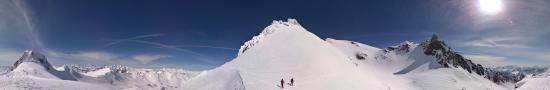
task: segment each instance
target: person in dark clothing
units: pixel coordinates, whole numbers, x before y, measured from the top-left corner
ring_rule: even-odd
[[[280,84],[281,82],[281,88],[284,88],[284,79],[281,79]]]
[[[294,86],[294,79],[292,77],[290,82],[292,83],[289,85]]]

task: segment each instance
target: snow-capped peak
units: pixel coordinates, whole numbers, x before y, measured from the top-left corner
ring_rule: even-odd
[[[250,40],[244,43],[245,44],[240,47],[238,54],[239,55],[243,54],[243,53],[252,47],[256,44],[263,41],[261,40],[265,38],[266,38],[273,33],[275,33],[282,30],[307,30],[300,25],[296,19],[287,19],[287,21],[286,22],[281,20],[274,20],[272,24],[265,28],[264,29],[259,35],[255,36]]]
[[[40,53],[32,51],[33,50],[26,50],[23,55],[20,59],[16,61],[13,67],[14,67],[14,70],[20,67],[18,67],[21,63],[28,62],[35,63],[42,66],[43,67],[47,70],[52,70],[53,68],[51,64],[49,63],[44,55]]]

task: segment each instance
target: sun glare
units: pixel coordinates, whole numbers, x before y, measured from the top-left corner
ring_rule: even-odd
[[[478,0],[478,8],[482,13],[489,14],[496,14],[502,11],[503,9],[503,4],[502,0]]]

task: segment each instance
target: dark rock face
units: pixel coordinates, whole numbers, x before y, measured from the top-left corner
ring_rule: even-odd
[[[47,70],[53,70],[53,69],[52,65],[48,62],[45,56],[39,53],[37,53],[32,51],[26,50],[28,51],[25,51],[23,55],[20,59],[15,62],[12,70],[18,67],[21,63],[26,62],[32,62],[37,63],[41,65]]]
[[[442,41],[437,38],[439,37],[435,34],[433,34],[430,40],[427,41],[419,45],[425,49],[424,54],[436,57],[438,61],[437,62],[442,65],[446,68],[450,68],[452,67],[457,68],[461,68],[468,71],[470,73],[474,73],[484,77],[494,82],[494,83],[501,84],[508,82],[516,83],[525,77],[523,74],[513,74],[509,72],[496,71],[483,67],[482,65],[473,63],[470,59],[466,59],[461,55],[451,49]]]
[[[515,83],[522,80],[524,77],[525,79],[525,75],[521,73],[514,73],[503,71],[491,70],[487,70],[486,73],[488,73],[484,76],[488,79],[498,84],[503,84],[507,82]]]
[[[392,46],[384,48],[384,52],[387,53],[393,51],[397,53],[397,54],[401,54],[408,53],[411,51],[412,42],[404,41],[406,42],[402,42],[401,44],[394,46]]]
[[[357,60],[366,60],[366,58],[368,55],[364,53],[358,53],[355,55]]]

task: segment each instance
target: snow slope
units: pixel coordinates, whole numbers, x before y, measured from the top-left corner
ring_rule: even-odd
[[[223,65],[208,72],[218,72],[216,73],[203,73],[197,76],[201,78],[193,78],[185,88],[192,90],[229,90],[234,88],[218,88],[225,84],[207,84],[218,82],[228,82],[227,79],[213,80],[212,79],[228,75],[232,75],[233,73],[223,71],[234,70],[239,72],[242,78],[245,88],[249,90],[275,90],[282,89],[278,86],[280,80],[283,79],[287,81],[292,77],[296,82],[295,86],[285,86],[285,89],[296,90],[376,90],[387,89],[379,80],[358,68],[342,53],[328,43],[306,30],[293,19],[289,19],[287,22],[281,21],[274,21],[273,24],[264,29],[264,31],[250,41],[246,42],[241,48],[239,56]],[[190,84],[192,83],[200,83],[198,84]]]
[[[529,77],[522,80],[523,81],[518,82],[518,88],[515,89],[520,90],[546,90],[550,89],[550,77]]]

